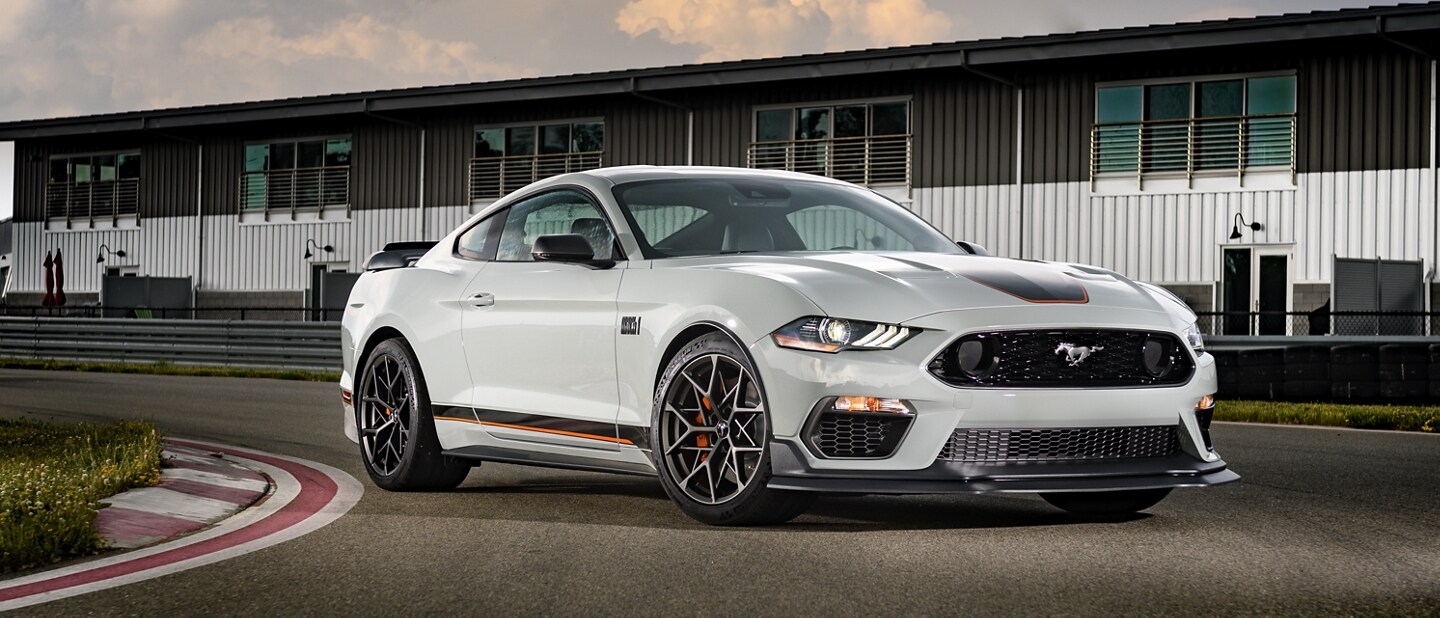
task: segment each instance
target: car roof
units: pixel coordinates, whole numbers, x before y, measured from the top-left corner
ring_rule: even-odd
[[[603,168],[575,173],[577,175],[588,176],[605,179],[614,184],[620,184],[638,181],[693,178],[744,177],[810,181],[834,184],[847,184],[840,181],[816,175],[785,171],[713,166],[667,166],[634,165]]]

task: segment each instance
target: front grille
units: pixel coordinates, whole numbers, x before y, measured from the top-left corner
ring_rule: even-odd
[[[1028,388],[1144,387],[1183,384],[1189,380],[1195,369],[1193,358],[1178,338],[1167,333],[1125,330],[1090,329],[1086,330],[1003,331],[968,334],[949,345],[928,365],[932,375],[953,386]],[[1163,349],[1168,368],[1162,374],[1147,370],[1145,352],[1146,341],[1153,341]],[[974,366],[973,353],[969,366],[962,363],[961,348],[967,341],[978,350],[983,343],[983,363]]]
[[[817,453],[828,458],[877,458],[889,456],[900,441],[911,419],[905,415],[858,413],[825,412],[818,415],[808,433],[809,443]]]
[[[1164,457],[1178,453],[1180,446],[1177,426],[1139,426],[1071,429],[957,429],[941,451],[939,459],[952,462],[993,464],[1002,463],[1050,462]]]

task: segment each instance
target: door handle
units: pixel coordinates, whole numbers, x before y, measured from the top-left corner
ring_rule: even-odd
[[[493,306],[495,302],[494,294],[488,293],[477,293],[470,298],[469,302],[472,306],[479,307],[484,307]]]

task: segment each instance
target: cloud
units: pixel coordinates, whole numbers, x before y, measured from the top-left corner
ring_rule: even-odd
[[[651,33],[672,44],[694,45],[701,49],[699,61],[717,61],[844,49],[858,47],[890,46],[933,42],[950,36],[952,19],[943,12],[929,8],[924,0],[632,0],[617,13],[616,24],[622,32],[636,38]]]
[[[409,82],[470,81],[516,76],[522,72],[516,65],[489,60],[476,44],[467,41],[441,40],[429,38],[414,30],[400,28],[368,15],[355,15],[295,36],[285,36],[278,31],[275,21],[269,17],[244,18],[222,21],[207,31],[187,41],[184,49],[199,56],[247,63],[270,63],[288,66],[331,60],[347,61],[376,71],[379,76],[392,77],[408,76]],[[377,80],[373,79],[367,84],[355,84],[358,89],[373,89]]]

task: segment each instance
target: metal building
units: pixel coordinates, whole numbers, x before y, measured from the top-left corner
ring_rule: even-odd
[[[385,242],[439,237],[488,202],[535,179],[569,170],[625,164],[687,164],[784,168],[838,177],[881,190],[955,237],[979,242],[1001,256],[1091,263],[1168,286],[1201,311],[1309,311],[1329,302],[1337,310],[1427,310],[1437,288],[1436,53],[1440,51],[1440,3],[1431,3],[519,80],[4,123],[0,138],[16,141],[15,221],[9,305],[39,305],[45,252],[60,248],[73,262],[66,281],[71,303],[98,302],[104,276],[189,277],[195,307],[320,306],[326,272],[355,271]]]

